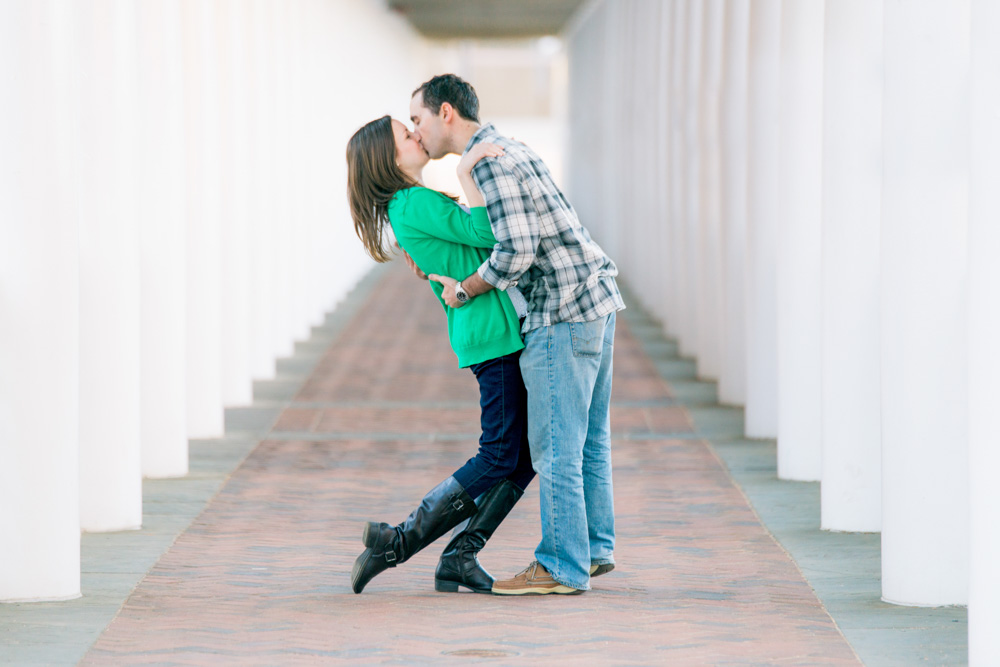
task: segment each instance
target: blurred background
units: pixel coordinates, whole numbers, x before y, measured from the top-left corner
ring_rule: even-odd
[[[472,82],[481,96],[482,117],[539,151],[561,183],[566,139],[567,59],[561,34],[580,2],[409,2],[377,0],[10,0],[0,6],[0,369],[0,532],[13,537],[0,545],[0,599],[56,599],[79,594],[80,531],[95,533],[134,529],[142,525],[142,479],[188,475],[188,439],[223,437],[225,408],[251,404],[254,380],[275,378],[277,359],[288,357],[372,266],[354,232],[346,200],[346,143],[359,126],[387,113],[408,123],[411,92],[436,73],[455,72]],[[460,195],[453,155],[427,171],[429,186]]]
[[[544,157],[586,226],[619,266],[633,306],[645,308],[695,364],[697,378],[718,383],[717,401],[743,409],[745,437],[776,441],[778,478],[821,483],[820,524],[824,530],[881,533],[882,598],[904,605],[970,605],[970,656],[981,665],[1000,660],[1000,487],[992,478],[1000,463],[995,426],[1000,370],[1000,261],[1000,2],[978,0],[1,0],[0,25],[0,600],[64,600],[80,593],[80,533],[136,529],[142,525],[142,479],[186,476],[189,439],[222,437],[225,408],[253,402],[253,379],[274,378],[276,360],[288,355],[372,267],[353,231],[346,201],[345,142],[359,126],[386,113],[407,121],[410,92],[435,73],[455,72],[477,87],[484,119]],[[428,170],[428,185],[458,194],[453,156]]]

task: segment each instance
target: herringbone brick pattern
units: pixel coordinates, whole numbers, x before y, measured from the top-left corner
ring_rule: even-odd
[[[478,424],[477,387],[469,370],[459,370],[447,344],[443,314],[427,288],[399,267],[386,274],[367,306],[343,332],[274,427],[274,437],[261,443],[199,518],[144,579],[85,659],[84,664],[257,665],[342,664],[781,665],[857,664],[857,658],[791,560],[766,531],[708,445],[694,437],[690,420],[620,317],[615,351],[614,464],[618,529],[617,570],[593,581],[593,590],[581,596],[514,599],[470,594],[440,594],[433,591],[433,570],[443,541],[372,581],[361,596],[351,593],[349,575],[365,519],[400,521],[428,489],[453,472],[475,450]],[[537,492],[532,487],[480,557],[494,575],[509,576],[529,563],[539,535]]]

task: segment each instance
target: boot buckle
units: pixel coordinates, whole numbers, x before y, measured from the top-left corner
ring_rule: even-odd
[[[397,558],[395,552],[393,551],[387,551],[385,554],[385,558],[387,562],[392,563],[396,562]]]
[[[460,511],[464,508],[464,503],[461,498],[457,498],[453,503],[453,507],[456,511]]]

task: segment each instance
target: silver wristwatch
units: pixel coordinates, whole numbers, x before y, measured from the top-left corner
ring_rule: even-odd
[[[455,295],[458,301],[462,303],[466,303],[470,300],[470,296],[465,290],[460,281],[455,284]]]

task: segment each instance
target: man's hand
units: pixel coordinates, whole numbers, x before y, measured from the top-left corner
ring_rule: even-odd
[[[419,268],[411,257],[405,251],[400,248],[400,251],[407,265],[419,279],[428,280],[428,276]]]
[[[448,307],[455,308],[459,308],[465,304],[458,300],[455,294],[455,287],[459,281],[449,277],[432,274],[428,276],[429,280],[440,283],[443,287],[442,297]]]

